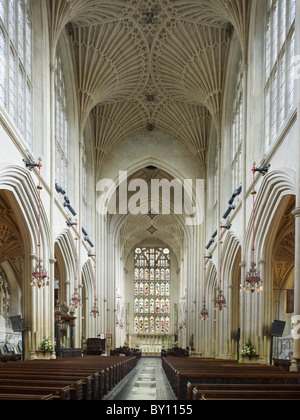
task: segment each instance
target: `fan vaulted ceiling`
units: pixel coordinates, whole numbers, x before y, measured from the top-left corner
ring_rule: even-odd
[[[55,46],[66,27],[73,50],[80,109],[80,121],[82,131],[89,117],[94,131],[94,145],[96,152],[96,166],[98,170],[113,146],[127,136],[147,127],[150,131],[157,128],[175,136],[185,143],[200,165],[205,165],[211,123],[219,130],[222,112],[222,103],[229,48],[235,30],[246,60],[249,19],[252,0],[109,0],[48,0],[52,42]],[[145,230],[150,223],[146,216],[133,216],[125,221],[120,233],[128,249],[139,241],[145,239]],[[160,233],[147,233],[148,237],[163,237],[177,248],[181,245],[182,231],[174,224],[171,220],[164,218],[155,220]]]
[[[160,128],[177,136],[186,144],[202,165],[205,163],[208,130],[212,119],[219,128],[222,106],[222,99],[229,45],[233,30],[237,31],[243,51],[247,41],[249,13],[252,0],[201,0],[195,1],[171,0],[49,0],[50,24],[52,39],[55,46],[65,26],[69,24],[69,33],[74,50],[77,81],[80,103],[82,129],[91,114],[95,129],[95,146],[97,150],[97,164],[100,165],[103,159],[113,145],[127,135],[147,126]]]

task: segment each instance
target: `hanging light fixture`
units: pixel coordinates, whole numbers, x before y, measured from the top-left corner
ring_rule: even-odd
[[[221,310],[226,309],[227,309],[227,304],[222,287],[222,266],[223,260],[222,262],[223,254],[222,256],[223,236],[223,227],[221,223],[220,228],[220,284],[218,288],[217,289],[217,295],[215,301],[215,310],[223,311]]]
[[[221,310],[225,309],[226,311],[227,307],[227,303],[223,292],[221,288],[217,288],[218,292],[215,302],[215,310],[223,311]]]
[[[201,320],[204,321],[209,320],[209,314],[206,305],[206,257],[204,254],[204,276],[203,274],[204,280],[204,295],[203,304],[203,308],[201,312]]]
[[[79,241],[78,232],[78,224],[76,219],[75,224],[76,231],[75,244],[75,286],[73,295],[71,301],[71,305],[70,305],[74,310],[78,309],[79,306],[81,306],[81,300],[78,287],[78,239]]]
[[[253,175],[253,189],[252,193],[253,199],[253,237],[252,258],[251,267],[249,271],[246,275],[246,283],[243,291],[254,293],[255,291],[259,292],[263,291],[263,282],[261,278],[260,273],[257,268],[255,261],[255,198],[256,194],[255,185],[255,174],[257,170],[254,163],[252,171]]]
[[[39,199],[38,203],[39,215],[38,238],[38,257],[37,262],[35,268],[32,273],[32,277],[31,286],[36,287],[37,285],[39,289],[41,288],[49,285],[48,275],[46,270],[43,266],[41,256],[41,193],[42,189],[41,182],[41,173],[42,163],[41,165],[42,160],[43,159],[39,158],[39,164],[34,166],[38,167],[39,173],[39,184],[37,188],[39,192]]]
[[[94,306],[92,308],[90,315],[95,319],[100,316],[100,315],[97,303],[96,290],[96,277],[97,279],[96,272],[96,254],[95,257],[95,264],[94,269],[95,267],[94,285]]]
[[[91,311],[91,316],[95,318],[93,319],[95,319],[100,316],[100,315],[97,303],[97,299],[95,297],[94,305]]]

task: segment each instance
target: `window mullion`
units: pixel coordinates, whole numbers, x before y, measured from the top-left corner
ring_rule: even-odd
[[[277,136],[287,117],[293,103],[293,95],[294,87],[292,77],[292,67],[294,52],[293,38],[294,34],[294,0],[274,0],[268,12],[267,23],[265,35],[266,80],[265,91],[265,122],[266,152],[276,140]],[[269,69],[269,56],[271,53],[271,65]]]
[[[5,63],[2,67],[2,71],[6,72],[6,81],[5,86],[6,92],[6,96],[4,105],[12,118],[13,122],[23,138],[27,146],[31,148],[31,126],[30,122],[32,114],[32,102],[30,96],[31,87],[28,89],[31,84],[31,75],[26,72],[25,59],[31,63],[31,54],[27,58],[27,52],[25,47],[26,43],[25,38],[26,26],[25,22],[27,22],[27,27],[30,28],[30,22],[27,18],[28,9],[25,8],[23,0],[1,0],[2,6],[2,15],[1,28],[5,37]],[[28,41],[31,45],[31,31],[30,34],[30,41]],[[5,10],[5,17],[3,14]]]

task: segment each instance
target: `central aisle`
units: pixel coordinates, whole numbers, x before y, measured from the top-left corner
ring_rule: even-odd
[[[133,374],[124,385],[121,390],[113,400],[152,400],[150,401],[159,400],[176,400],[172,390],[162,367],[162,363],[161,359],[144,358],[140,360]]]

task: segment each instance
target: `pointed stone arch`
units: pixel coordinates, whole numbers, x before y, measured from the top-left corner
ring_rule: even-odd
[[[217,342],[216,344],[217,336],[214,306],[215,296],[215,292],[217,285],[217,270],[214,262],[210,260],[207,265],[206,278],[207,290],[206,294],[207,298],[207,307],[209,314],[209,320],[205,322],[203,336],[204,334],[204,354],[208,357],[215,357],[217,349]]]
[[[256,253],[255,257],[257,266],[264,283],[264,290],[263,294],[255,294],[254,296],[245,298],[245,314],[247,314],[244,325],[249,337],[259,336],[262,341],[266,336],[274,320],[273,291],[273,284],[274,274],[273,259],[274,248],[278,234],[278,230],[288,205],[296,194],[296,175],[294,171],[286,168],[273,170],[267,175],[261,179],[257,187],[256,212],[256,236],[255,245]],[[252,245],[252,218],[250,218],[245,239],[246,273],[250,268]],[[261,340],[259,351],[264,359],[268,360],[269,355],[264,353],[264,346]]]
[[[73,280],[75,276],[75,242],[70,229],[66,229],[58,236],[55,242],[55,256],[57,268],[60,277],[59,280],[60,296],[59,300],[61,304],[65,304],[69,305],[70,301],[70,297],[72,293],[72,288],[74,287]]]
[[[241,242],[234,232],[230,231],[226,235],[223,248],[224,250],[224,263],[223,272],[224,282],[227,286],[223,285],[227,293],[227,302],[229,310],[228,313],[228,321],[225,326],[226,332],[224,338],[229,344],[229,354],[237,355],[237,348],[235,345],[235,339],[238,329],[241,328],[241,297],[242,289],[241,266]]]
[[[83,310],[82,334],[83,340],[96,337],[98,333],[95,328],[96,328],[96,324],[90,314],[94,303],[94,292],[95,270],[95,262],[91,259],[87,260],[82,268],[81,276],[82,282],[82,290]]]
[[[46,210],[43,204],[43,191],[42,194],[41,217],[41,257],[45,268],[50,278],[50,287],[46,287],[43,292],[31,287],[32,272],[38,257],[39,219],[39,197],[37,188],[38,180],[37,172],[32,173],[28,170],[15,165],[6,165],[0,171],[0,195],[5,197],[5,200],[11,210],[6,210],[6,217],[10,212],[14,221],[9,227],[15,226],[16,232],[11,238],[21,242],[11,249],[12,253],[17,252],[18,255],[8,255],[11,267],[17,275],[19,279],[22,292],[22,309],[24,321],[26,327],[25,340],[25,357],[30,358],[38,348],[37,347],[44,336],[54,338],[54,325],[51,323],[54,318],[54,309],[52,303],[52,285],[50,259],[49,251],[50,247],[50,228],[47,215]],[[45,304],[49,309],[50,315],[43,311]]]

